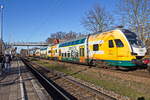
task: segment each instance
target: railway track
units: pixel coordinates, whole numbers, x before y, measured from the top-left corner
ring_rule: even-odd
[[[43,86],[51,96],[54,100],[59,100],[61,98],[63,100],[76,100],[76,98],[67,92],[51,80],[47,78],[44,74],[40,73],[37,69],[36,71],[36,67],[35,69],[27,60],[23,59],[22,60],[24,63],[36,77]]]
[[[76,100],[74,99],[83,100],[116,100],[116,99],[103,93],[92,88],[74,80],[66,76],[65,74],[48,69],[45,68],[34,63],[29,62],[28,60],[22,59],[23,61],[36,76],[40,81],[43,86],[44,84],[44,88],[45,86],[47,90],[52,96],[52,98],[57,99],[57,100],[61,98],[61,100],[63,99],[68,100]]]

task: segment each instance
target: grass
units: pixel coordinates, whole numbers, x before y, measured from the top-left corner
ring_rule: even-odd
[[[133,89],[120,84],[119,82],[115,82],[111,81],[111,83],[109,80],[97,79],[94,78],[89,76],[90,75],[85,74],[87,75],[83,74],[78,74],[74,76],[77,78],[79,78],[88,82],[92,83],[96,85],[104,88],[108,90],[110,90],[122,95],[130,97],[132,99],[137,99],[135,98],[140,97],[144,95],[145,95],[145,94],[138,92],[137,91]]]
[[[65,67],[67,66],[61,64],[61,65],[57,63],[51,64],[48,62],[39,60],[37,61],[33,59],[31,60],[39,64],[43,64],[42,65],[54,70],[56,70],[64,73],[67,74],[71,75],[72,73],[72,76],[80,79],[91,83],[104,88],[108,90],[114,91],[115,92],[124,96],[127,96],[131,98],[133,100],[135,100],[139,97],[143,97],[142,96],[146,99],[144,100],[150,100],[150,96],[147,92],[147,95],[145,92],[141,91],[137,91],[137,89],[130,87],[129,83],[130,84],[132,85],[130,86],[133,86],[144,88],[144,85],[142,84],[137,83],[129,81],[126,81],[124,82],[119,79],[115,78],[111,76],[105,75],[102,76],[104,77],[98,77],[100,78],[94,77],[90,74],[94,74],[93,75],[96,73],[88,73],[88,72],[86,73],[82,72],[74,74],[76,71],[68,67]]]
[[[73,74],[73,71],[66,69],[68,68],[64,66],[60,66],[57,64],[50,64],[49,62],[45,62],[38,60],[40,61],[35,61],[34,59],[34,63],[35,62],[49,68],[53,70],[55,70],[68,74]]]

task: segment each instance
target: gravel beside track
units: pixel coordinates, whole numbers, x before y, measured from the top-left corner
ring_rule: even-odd
[[[143,69],[139,70],[141,69],[138,70],[130,71],[127,72],[115,70],[108,69],[104,69],[100,68],[102,69],[97,68],[93,68],[99,71],[100,73],[109,75],[120,78],[121,79],[131,81],[135,81],[136,82],[145,84],[150,85],[150,75],[146,70],[145,68],[145,70]]]

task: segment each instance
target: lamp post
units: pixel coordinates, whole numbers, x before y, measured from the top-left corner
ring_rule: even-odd
[[[3,7],[4,9],[3,5],[0,5],[1,17],[1,24],[0,22],[1,28],[1,38],[0,38],[2,42],[3,38]]]
[[[3,5],[0,5],[0,29],[1,27],[0,34],[0,55],[3,55],[4,54],[4,50],[3,37]]]

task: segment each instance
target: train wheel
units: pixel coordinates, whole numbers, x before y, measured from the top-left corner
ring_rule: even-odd
[[[109,68],[107,63],[102,61],[99,61],[99,63],[97,63],[97,67],[99,68],[103,68],[108,69]]]
[[[92,64],[95,68],[97,66],[97,62],[94,60],[93,59]]]

